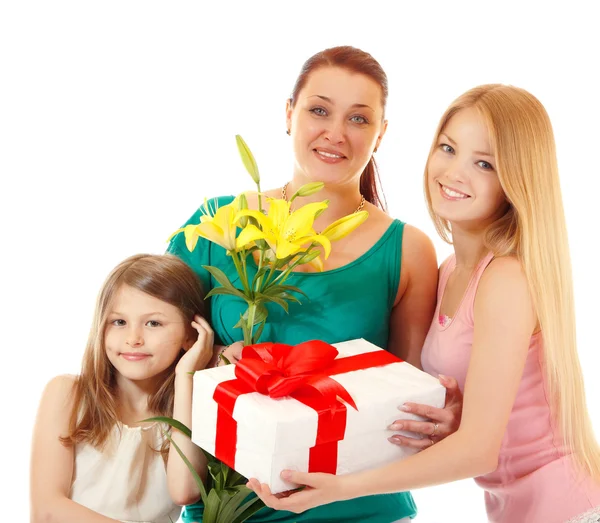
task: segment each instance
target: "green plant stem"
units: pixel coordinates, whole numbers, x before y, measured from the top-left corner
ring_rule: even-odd
[[[266,291],[269,287],[274,274],[275,274],[276,266],[277,261],[274,261],[271,266],[270,270],[268,274],[265,282],[264,287],[261,291],[262,292]]]
[[[250,299],[253,299],[253,294],[251,290],[247,279],[247,275],[246,270],[242,269],[240,260],[238,258],[238,253],[235,251],[229,251],[230,253],[236,269],[239,275],[246,294]]]
[[[262,201],[260,185],[260,181],[259,180],[256,184],[258,193],[257,192],[258,200],[258,209],[261,213],[263,212],[262,205]]]
[[[256,309],[256,303],[250,302],[248,305],[248,315],[245,328],[243,328],[244,340],[244,345],[251,345],[254,343],[253,336],[253,331],[254,321]]]
[[[245,247],[242,251],[240,256],[243,269],[243,274],[246,275],[247,275],[247,255]]]
[[[312,244],[307,250],[299,254],[298,258],[294,262],[281,272],[269,286],[273,286],[278,283],[283,284],[289,276],[295,267],[299,265],[299,261],[301,260],[302,256],[312,248],[314,244]]]

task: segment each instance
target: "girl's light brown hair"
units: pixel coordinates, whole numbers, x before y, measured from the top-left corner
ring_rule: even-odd
[[[373,56],[366,52],[351,46],[339,46],[326,49],[315,54],[304,63],[292,91],[290,98],[291,107],[295,106],[300,92],[304,87],[311,73],[318,69],[325,67],[338,67],[353,73],[365,75],[380,85],[382,97],[381,101],[384,114],[388,95],[388,80],[385,71]],[[386,211],[387,207],[386,201],[381,188],[381,182],[375,160],[372,156],[360,177],[360,191],[367,201]]]
[[[551,411],[558,424],[567,447],[572,452],[583,469],[600,481],[600,450],[596,441],[587,411],[582,373],[577,353],[573,287],[566,224],[563,208],[553,132],[549,117],[543,106],[533,95],[522,89],[507,85],[489,84],[471,89],[455,100],[445,112],[439,123],[430,152],[429,158],[438,146],[439,136],[452,116],[462,109],[475,108],[488,127],[490,143],[495,156],[497,175],[509,205],[505,214],[487,228],[485,239],[486,246],[497,256],[513,255],[520,260],[528,281],[543,339],[543,363]],[[424,184],[429,212],[441,237],[450,244],[451,228],[449,222],[434,214],[427,180],[428,176],[426,167]]]
[[[190,323],[196,314],[205,315],[204,295],[199,280],[191,268],[174,255],[158,255],[140,254],[129,257],[114,268],[105,281],[98,296],[93,321],[83,359],[81,372],[74,386],[73,410],[71,414],[69,434],[61,439],[63,444],[70,445],[86,442],[100,449],[119,420],[118,415],[116,391],[116,370],[107,357],[104,343],[106,322],[115,295],[124,284],[177,307],[193,335]],[[148,400],[149,410],[157,415],[171,416],[173,411],[175,367],[184,352],[183,348],[179,355],[165,373],[165,380]]]

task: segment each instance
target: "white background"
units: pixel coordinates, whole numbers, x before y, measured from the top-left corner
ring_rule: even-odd
[[[424,162],[438,118],[451,100],[470,87],[487,82],[510,83],[531,90],[545,105],[554,124],[574,269],[579,347],[591,413],[597,435],[600,430],[599,394],[597,325],[599,288],[596,259],[598,220],[600,91],[597,78],[600,35],[589,6],[572,0],[555,9],[552,4],[525,2],[394,2],[220,2],[218,7],[203,7],[200,2],[111,1],[33,2],[12,0],[0,7],[0,224],[2,235],[1,307],[2,329],[1,357],[2,469],[4,478],[0,510],[3,520],[27,521],[30,434],[42,387],[54,374],[77,373],[98,289],[109,270],[125,257],[138,252],[163,252],[166,238],[195,210],[203,198],[253,188],[236,153],[234,134],[241,133],[256,155],[265,188],[279,187],[290,178],[292,158],[284,120],[284,105],[304,59],[328,46],[350,44],[374,54],[388,73],[390,86],[388,112],[389,130],[377,155],[391,214],[424,229],[435,241],[439,262],[451,251],[437,238],[426,213],[421,188]],[[482,493],[469,481],[414,492],[420,511],[417,523],[483,521]]]

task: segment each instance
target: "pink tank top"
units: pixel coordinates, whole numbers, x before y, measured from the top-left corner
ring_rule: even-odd
[[[474,479],[485,491],[485,498],[489,521],[500,523],[562,523],[600,504],[600,487],[575,474],[571,458],[567,453],[551,415],[545,387],[542,364],[543,346],[541,332],[532,336],[521,381],[502,443],[497,469],[493,472]],[[474,333],[474,302],[479,281],[485,269],[494,258],[490,252],[477,266],[453,318],[442,325],[439,320],[442,298],[448,279],[456,264],[454,255],[449,258],[439,277],[437,308],[422,351],[422,366],[425,371],[435,376],[441,374],[456,378],[460,388],[464,390]]]

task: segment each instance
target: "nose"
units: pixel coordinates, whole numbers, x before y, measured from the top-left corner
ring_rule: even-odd
[[[339,144],[345,142],[345,122],[341,120],[337,119],[331,119],[328,123],[327,127],[325,131],[325,137],[330,143],[335,144]]]
[[[141,328],[134,326],[128,330],[127,334],[126,343],[131,347],[139,347],[143,345],[144,341]]]
[[[445,177],[450,181],[461,184],[465,183],[467,179],[466,169],[464,165],[459,162],[457,158],[455,160],[449,163],[446,167],[445,173]]]

